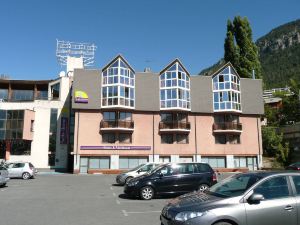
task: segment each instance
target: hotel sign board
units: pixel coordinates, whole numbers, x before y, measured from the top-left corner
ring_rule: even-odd
[[[81,146],[80,149],[83,150],[151,150],[151,146]]]

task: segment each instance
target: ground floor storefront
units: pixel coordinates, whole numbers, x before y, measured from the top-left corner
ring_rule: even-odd
[[[77,156],[74,160],[74,173],[116,173],[120,171],[131,169],[141,164],[149,162],[157,162],[161,163],[174,162],[203,162],[207,163],[216,170],[221,171],[251,170],[257,170],[259,167],[259,161],[261,157],[258,155],[245,156],[239,155],[206,156],[204,155],[142,155],[137,156],[131,155],[104,155],[90,156],[83,155]]]

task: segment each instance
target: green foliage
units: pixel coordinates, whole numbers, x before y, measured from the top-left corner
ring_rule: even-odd
[[[236,69],[241,77],[250,78],[252,77],[252,70],[254,70],[257,78],[261,78],[261,68],[258,53],[258,49],[255,44],[252,40],[252,31],[248,20],[245,16],[244,18],[238,16],[234,18],[233,23],[229,20],[227,24],[227,32],[224,45],[224,61],[230,61]]]
[[[285,165],[289,163],[289,158],[290,152],[288,143],[283,143],[283,134],[278,134],[276,128],[274,127],[262,127],[263,150],[264,156],[273,157],[275,157],[278,163],[282,164],[280,165]]]
[[[289,143],[285,142],[287,143],[281,144],[283,143],[279,143],[279,145],[277,147],[276,158],[277,162],[281,163],[284,167],[285,166],[289,164],[289,156],[290,154]]]
[[[278,114],[278,110],[270,107],[270,106],[266,104],[264,105],[265,113],[265,117],[267,118],[267,122],[269,126],[275,126],[275,127],[279,125]]]

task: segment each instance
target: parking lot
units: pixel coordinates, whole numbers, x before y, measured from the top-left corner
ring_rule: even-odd
[[[92,225],[96,224],[113,225],[121,224],[126,225],[138,224],[149,225],[159,224],[159,216],[162,208],[168,199],[156,199],[149,201],[145,201],[125,198],[123,194],[123,187],[113,185],[115,176],[113,175],[67,175],[41,175],[34,179],[26,181],[19,179],[13,179],[9,182],[7,187],[0,189],[1,208],[0,213],[0,222],[4,225],[48,225],[52,224],[61,225]]]
[[[0,213],[0,224],[7,225],[86,225],[119,225],[117,224],[128,225],[137,224],[150,225],[159,224],[159,216],[163,207],[169,199],[154,199],[150,201],[145,201],[137,199],[128,199],[123,193],[123,187],[114,185],[115,175],[79,175],[64,174],[60,175],[40,175],[33,179],[29,180],[13,179],[9,182],[7,187],[0,189],[1,208]]]

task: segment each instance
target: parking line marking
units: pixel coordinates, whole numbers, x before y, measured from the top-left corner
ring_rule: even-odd
[[[161,211],[147,211],[133,212],[128,212],[124,210],[127,215],[130,214],[141,214],[156,213],[161,213]]]
[[[113,187],[111,185],[110,189],[113,190]]]
[[[118,200],[116,200],[116,203],[119,205],[122,203]]]
[[[116,197],[116,193],[113,193],[113,196]]]
[[[128,216],[127,212],[125,211],[127,210],[122,210],[124,216]]]

